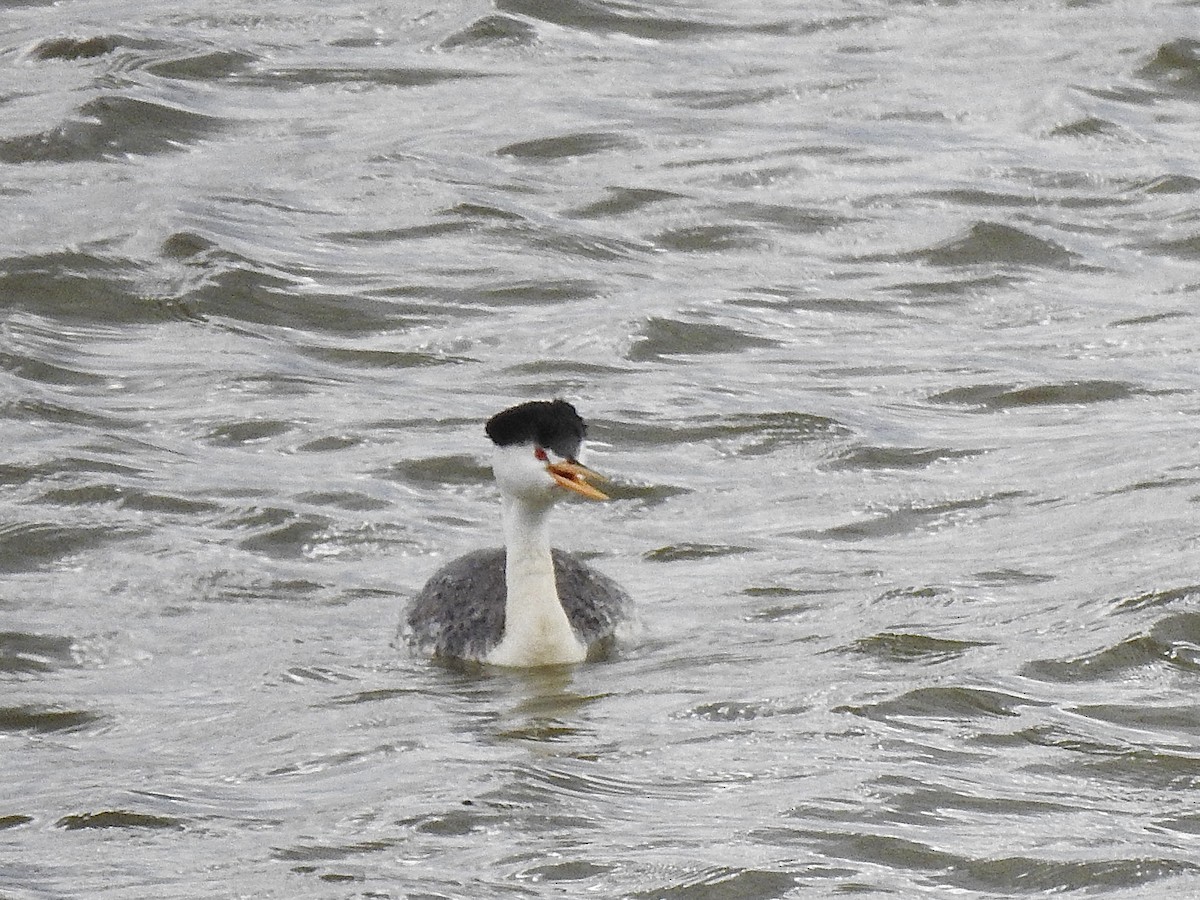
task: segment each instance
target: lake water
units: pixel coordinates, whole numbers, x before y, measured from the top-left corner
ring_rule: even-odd
[[[1194,1],[971,3],[516,0],[359,4],[17,0],[0,18],[0,409],[5,435],[0,467],[0,896],[8,898],[447,898],[580,896],[654,898],[1200,896],[1200,340],[1200,9]],[[463,673],[408,654],[395,640],[404,603],[447,558],[500,540],[482,421],[509,403],[554,396],[570,398],[591,424],[593,466],[611,475],[612,503],[564,502],[556,512],[559,545],[584,554],[637,598],[641,625],[612,661],[560,671]]]

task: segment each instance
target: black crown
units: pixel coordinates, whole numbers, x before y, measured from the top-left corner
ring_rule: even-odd
[[[586,434],[586,424],[571,404],[561,398],[550,401],[531,401],[503,410],[489,419],[484,428],[488,436],[496,445],[501,447],[524,443],[534,443],[538,446],[552,451],[563,458],[574,459]]]

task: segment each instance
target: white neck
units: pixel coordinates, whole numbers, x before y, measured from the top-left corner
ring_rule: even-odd
[[[586,658],[586,647],[574,633],[558,596],[551,553],[548,526],[549,504],[536,504],[505,496],[503,515],[506,546],[506,589],[505,626],[502,640],[488,655],[485,661],[494,665],[524,667],[581,662]]]

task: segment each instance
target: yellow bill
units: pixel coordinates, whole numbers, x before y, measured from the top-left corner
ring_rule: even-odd
[[[606,500],[610,498],[587,481],[587,479],[600,480],[606,480],[602,475],[576,462],[564,461],[547,464],[547,468],[554,481],[562,487],[580,494],[585,497],[595,500]]]

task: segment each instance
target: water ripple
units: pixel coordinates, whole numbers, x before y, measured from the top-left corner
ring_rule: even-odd
[[[845,707],[842,711],[882,721],[942,719],[966,720],[983,717],[1016,717],[1022,708],[1048,706],[1044,701],[990,689],[940,686],[915,689],[893,699],[855,707]]]
[[[266,68],[258,66],[235,73],[239,83],[277,90],[302,90],[307,87],[334,85],[357,85],[372,87],[417,88],[468,79],[490,77],[485,73],[466,70],[419,67],[362,67],[358,66],[336,67],[323,66]]]
[[[634,4],[613,4],[597,0],[499,0],[496,7],[502,11],[566,27],[601,33],[614,32],[648,40],[668,40],[687,39],[725,30],[723,26],[692,19],[677,18],[654,14],[653,8]]]
[[[944,885],[960,890],[1007,893],[1015,890],[1031,894],[1138,887],[1200,870],[1200,866],[1185,860],[1149,857],[1102,859],[1058,860],[1019,855],[975,858],[940,850],[928,844],[889,835],[860,832],[831,833],[781,828],[765,832],[764,836],[780,843],[810,845],[830,858],[911,870],[922,874],[922,880],[934,885]]]
[[[1162,44],[1158,49],[1153,58],[1140,69],[1138,74],[1142,77],[1163,86],[1171,92],[1193,101],[1200,93],[1200,41],[1190,37],[1179,39]]]
[[[886,632],[858,640],[852,646],[853,651],[887,660],[902,662],[940,663],[959,657],[977,647],[988,646],[987,642],[938,638],[917,634]]]
[[[36,706],[0,707],[0,732],[22,732],[45,733],[68,732],[85,729],[103,719],[99,714],[82,710],[66,710]]]
[[[138,813],[125,810],[106,810],[97,812],[81,813],[64,816],[55,825],[69,831],[88,829],[121,829],[182,830],[186,824],[184,820],[174,818]]]
[[[621,134],[610,132],[586,132],[537,139],[503,146],[496,151],[497,155],[533,161],[551,161],[588,155],[618,149],[627,150],[636,148],[636,142]]]
[[[20,632],[0,632],[0,674],[7,675],[36,674],[46,673],[65,668],[72,668],[78,665],[74,650],[75,643],[73,638],[61,636]]]
[[[129,154],[144,155],[179,151],[187,145],[216,134],[225,124],[218,118],[161,102],[112,93],[87,101],[70,121],[45,131],[0,140],[0,162],[15,164],[29,163],[98,161]]]
[[[237,895],[488,896],[741,897],[1195,893],[1197,738],[1196,438],[1197,60],[1194,9],[1158,0],[1133,17],[1114,4],[666,4],[632,0],[523,0],[438,5],[57,3],[6,4],[0,137],[5,244],[0,265],[0,503],[0,679],[11,694],[0,715],[10,807],[0,819],[14,862],[0,879],[20,896]],[[555,542],[603,560],[637,600],[645,625],[613,659],[546,674],[431,665],[391,646],[402,608],[438,557],[496,543],[496,498],[480,423],[506,404],[558,394],[587,416],[614,502],[562,504],[553,521]]]
[[[1078,261],[1077,255],[1049,239],[1041,238],[1010,225],[990,222],[980,222],[973,224],[967,235],[928,249],[907,254],[903,258],[916,261],[923,261],[936,266],[975,266],[992,264],[1043,267],[1069,267]]]
[[[689,322],[672,319],[653,318],[643,326],[640,334],[631,347],[628,357],[633,362],[642,362],[667,358],[679,355],[733,353],[754,348],[764,348],[777,346],[778,342],[773,339],[747,333],[719,323]]]
[[[1064,660],[1047,659],[1030,661],[1022,668],[1025,675],[1042,680],[1068,683],[1082,681],[1105,680],[1137,670],[1163,664],[1186,671],[1200,671],[1200,613],[1179,613],[1162,618],[1152,626],[1148,634],[1131,637],[1117,644],[1082,656]]]
[[[439,45],[442,50],[499,46],[522,46],[532,44],[537,38],[537,31],[531,24],[517,17],[502,15],[488,15],[477,20],[443,39]]]
[[[34,570],[87,551],[129,537],[131,532],[100,526],[84,526],[64,525],[48,522],[12,523],[0,525],[0,571],[11,573]]]
[[[1025,407],[1068,405],[1081,405],[1116,401],[1150,393],[1145,389],[1133,384],[1117,381],[1093,380],[1055,384],[1046,384],[1020,388],[1005,384],[981,384],[940,392],[929,397],[929,402],[979,408],[984,411],[1002,411]]]

